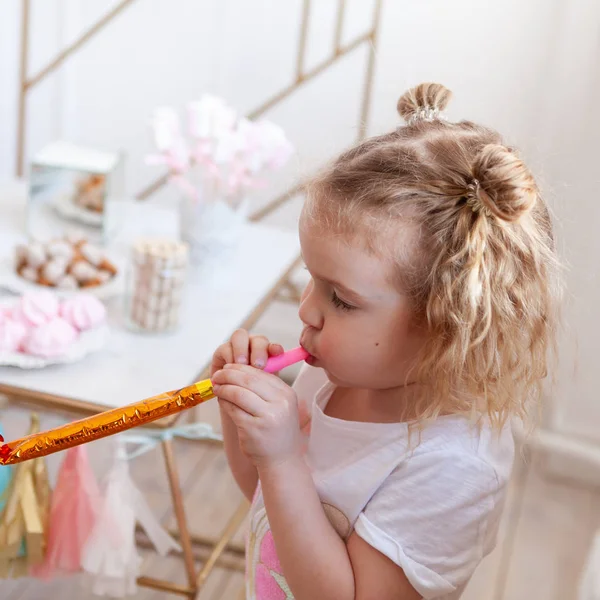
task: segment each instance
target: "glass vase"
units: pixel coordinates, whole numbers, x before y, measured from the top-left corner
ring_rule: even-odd
[[[194,268],[202,267],[207,268],[213,266],[226,259],[237,247],[242,229],[247,220],[249,207],[248,197],[234,198],[215,193],[202,193],[196,198],[186,194],[180,198],[180,207],[179,214],[181,239],[188,245],[190,265]]]

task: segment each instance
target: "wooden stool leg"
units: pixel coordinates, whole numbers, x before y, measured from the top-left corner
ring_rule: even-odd
[[[248,502],[245,499],[240,505],[227,524],[220,538],[215,545],[213,550],[200,571],[197,578],[197,590],[200,591],[220,556],[230,540],[237,531],[247,515],[249,508]]]
[[[175,515],[179,532],[179,538],[183,552],[185,567],[190,589],[190,597],[194,599],[197,587],[194,559],[191,538],[185,514],[184,504],[177,470],[171,440],[162,440],[162,446],[171,493]]]

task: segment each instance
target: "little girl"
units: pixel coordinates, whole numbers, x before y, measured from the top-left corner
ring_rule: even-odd
[[[312,278],[303,293],[299,312],[304,328],[299,342],[312,355],[292,387],[262,370],[268,357],[283,352],[281,346],[239,330],[215,352],[211,374],[220,403],[227,456],[237,483],[252,503],[247,554],[247,598],[262,600],[410,600],[420,598],[458,599],[479,562],[494,547],[514,454],[509,418],[521,416],[539,391],[557,325],[556,262],[549,214],[531,173],[513,149],[504,145],[498,133],[468,121],[453,123],[442,117],[451,93],[439,84],[423,84],[401,96],[397,108],[407,124],[386,135],[369,139],[341,155],[310,187],[300,221],[302,256]]]

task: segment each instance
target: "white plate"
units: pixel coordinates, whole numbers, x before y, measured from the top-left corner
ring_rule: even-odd
[[[0,366],[7,366],[16,367],[24,369],[37,369],[46,367],[50,365],[73,363],[80,360],[90,353],[100,350],[105,344],[108,336],[108,327],[103,325],[91,330],[81,332],[77,340],[71,345],[66,353],[62,355],[50,358],[40,357],[19,352],[7,353],[0,353]]]
[[[56,195],[53,204],[56,212],[66,219],[77,221],[86,225],[96,227],[102,227],[104,214],[96,212],[79,205],[74,201],[72,193],[60,193]]]
[[[22,295],[28,292],[44,290],[50,290],[56,294],[59,298],[64,299],[83,293],[88,293],[102,300],[105,300],[121,294],[124,290],[124,286],[123,267],[111,259],[109,259],[118,269],[117,274],[104,284],[87,288],[82,288],[71,290],[45,286],[35,283],[29,281],[19,275],[14,268],[14,258],[5,258],[0,261],[0,287],[16,294]]]
[[[7,366],[16,367],[24,369],[38,369],[46,367],[50,365],[72,363],[76,362],[80,360],[90,353],[100,350],[106,343],[109,332],[109,328],[105,323],[95,328],[80,333],[76,341],[71,344],[65,354],[56,357],[46,358],[27,354],[20,352],[4,353],[0,353],[0,366]],[[15,300],[9,301],[4,300],[0,302],[1,307],[11,306],[15,304]]]

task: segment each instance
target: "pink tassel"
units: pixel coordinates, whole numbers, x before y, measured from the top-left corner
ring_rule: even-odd
[[[99,507],[100,494],[97,482],[90,465],[85,446],[76,446],[66,451],[66,455],[61,465],[56,486],[52,495],[47,548],[44,560],[41,564],[33,568],[31,574],[38,578],[48,580],[57,575],[79,572],[81,568],[82,550],[94,526]]]

